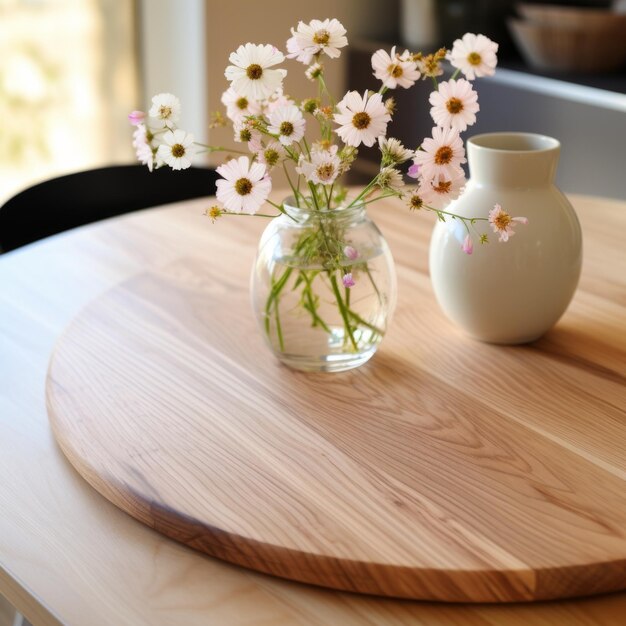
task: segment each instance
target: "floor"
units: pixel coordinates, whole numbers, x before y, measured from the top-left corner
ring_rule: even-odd
[[[32,626],[31,623],[18,613],[17,612],[4,596],[0,595],[0,626]]]

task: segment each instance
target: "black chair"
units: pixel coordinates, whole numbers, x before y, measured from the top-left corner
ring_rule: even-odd
[[[215,194],[217,175],[213,169],[194,167],[176,172],[166,167],[151,172],[143,165],[126,165],[101,168],[58,177],[38,184],[19,193],[0,207],[0,252],[6,252],[57,233],[89,223],[144,208]]]

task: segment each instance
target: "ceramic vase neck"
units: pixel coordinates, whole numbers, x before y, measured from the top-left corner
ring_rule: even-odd
[[[491,133],[472,137],[467,141],[470,177],[475,184],[484,185],[524,188],[549,185],[553,183],[556,174],[561,144],[555,139],[543,135],[528,133]]]

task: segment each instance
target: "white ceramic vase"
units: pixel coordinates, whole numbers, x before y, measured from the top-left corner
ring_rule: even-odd
[[[554,184],[560,149],[558,140],[541,135],[524,133],[493,133],[474,136],[467,143],[470,178],[463,194],[447,209],[465,217],[485,217],[497,202],[510,215],[528,217],[528,225],[517,224],[515,235],[506,243],[501,243],[485,222],[476,222],[477,231],[489,234],[489,243],[480,245],[476,240],[472,256],[463,252],[459,241],[464,235],[458,220],[437,223],[432,236],[430,251],[430,274],[436,297],[446,315],[474,338],[491,343],[506,344],[526,343],[539,338],[558,321],[571,301],[579,279],[582,260],[582,236],[579,222],[571,204]]]

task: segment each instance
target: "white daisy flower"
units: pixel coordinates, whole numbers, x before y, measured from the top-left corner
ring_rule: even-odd
[[[490,76],[494,74],[497,63],[497,56],[498,44],[481,34],[466,33],[461,39],[457,39],[454,43],[451,51],[448,55],[448,59],[453,66],[461,70],[466,77],[471,80],[477,77]]]
[[[132,144],[136,151],[137,160],[144,165],[147,165],[150,172],[152,172],[155,164],[154,153],[147,136],[147,127],[143,124],[139,123],[136,127],[135,131],[133,133],[133,140]]]
[[[224,178],[216,182],[217,189],[216,194],[217,198],[227,210],[239,213],[247,213],[252,214],[256,213],[266,200],[271,190],[271,179],[266,174],[266,165],[259,163],[251,163],[248,157],[242,156],[237,159],[232,159],[217,168],[217,173]]]
[[[257,115],[261,113],[261,107],[259,103],[244,96],[239,95],[231,86],[221,95],[221,102],[226,108],[226,112],[229,119],[234,122],[246,116]]]
[[[161,93],[152,97],[152,105],[149,111],[149,116],[155,120],[158,127],[167,127],[171,129],[175,126],[176,122],[179,120],[181,107],[179,99],[171,93]]]
[[[395,45],[391,50],[390,54],[381,49],[375,52],[372,56],[371,62],[375,77],[382,81],[383,85],[390,89],[394,89],[399,86],[405,88],[411,87],[420,77],[420,73],[417,67],[417,63],[412,60],[406,53],[402,56],[395,53]]]
[[[357,147],[362,143],[370,148],[379,137],[386,134],[387,125],[391,118],[382,100],[382,95],[377,93],[369,96],[366,90],[362,98],[357,91],[349,91],[337,105],[338,112],[334,116],[334,121],[341,125],[335,131],[347,145]]]
[[[399,170],[392,166],[385,166],[378,174],[377,184],[382,190],[402,191],[405,185],[402,174]]]
[[[444,129],[439,127],[432,127],[432,138],[423,139],[422,150],[415,151],[414,164],[419,166],[419,173],[423,178],[428,179],[440,174],[451,178],[461,172],[461,164],[466,162],[464,146],[457,130],[453,128]]]
[[[473,89],[471,83],[463,78],[440,83],[437,91],[433,91],[430,95],[429,101],[432,106],[430,113],[435,123],[441,127],[451,127],[461,132],[466,130],[468,126],[473,125],[476,120],[476,114],[479,110],[478,95]]]
[[[326,185],[334,183],[334,182],[341,172],[341,160],[337,154],[338,147],[335,144],[328,149],[313,149],[310,154],[310,159],[307,159],[301,154],[296,171],[305,176],[306,180],[315,184],[322,184]]]
[[[284,145],[289,145],[300,140],[304,134],[306,124],[301,112],[297,106],[293,105],[279,107],[268,114],[268,132],[278,136],[279,141]]]
[[[234,91],[240,95],[256,101],[263,100],[272,95],[282,84],[283,79],[288,72],[283,69],[268,69],[284,61],[284,55],[275,47],[269,44],[263,45],[258,45],[247,43],[238,47],[237,51],[230,54],[229,59],[232,64],[225,69],[225,77],[229,80]]]
[[[261,132],[254,127],[255,121],[245,118],[241,118],[233,123],[234,137],[234,141],[237,142],[249,143],[255,140],[260,141],[262,137]]]
[[[431,179],[424,180],[418,189],[417,195],[421,198],[424,204],[435,209],[443,209],[453,200],[459,197],[465,185],[465,177],[462,173],[455,173],[451,178],[445,175],[439,174]]]
[[[278,141],[273,140],[264,146],[261,141],[255,139],[248,144],[249,149],[256,155],[258,162],[266,165],[267,169],[269,170],[278,164],[280,161],[286,157],[286,152],[284,146]]]
[[[167,131],[162,138],[163,143],[158,148],[157,155],[160,160],[168,165],[174,170],[188,169],[191,165],[191,158],[195,152],[192,146],[193,142],[193,136],[181,129],[177,129],[173,131]]]
[[[384,164],[401,164],[411,159],[414,155],[414,151],[405,148],[399,140],[394,138],[387,138],[382,136],[378,138],[379,147],[382,154],[382,160]]]
[[[321,21],[315,19],[306,24],[300,20],[296,29],[291,29],[292,36],[287,42],[286,46],[288,52],[287,56],[308,65],[312,62],[314,56],[323,52],[331,58],[337,58],[341,54],[339,48],[346,46],[348,42],[345,36],[346,30],[336,18]]]

